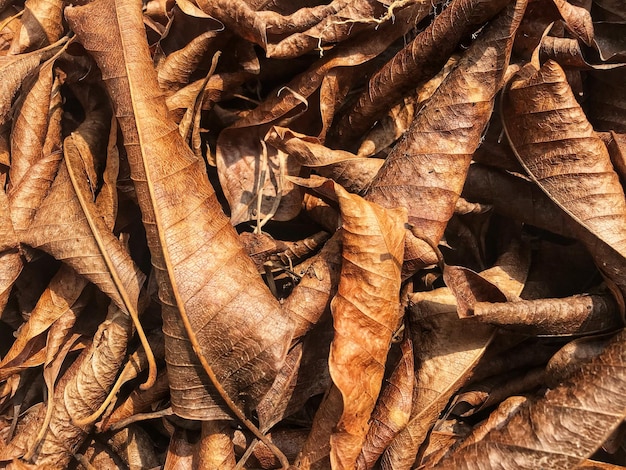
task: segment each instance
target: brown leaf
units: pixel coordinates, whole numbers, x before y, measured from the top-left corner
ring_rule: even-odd
[[[19,250],[18,240],[14,231],[11,219],[11,212],[9,206],[9,201],[3,189],[0,193],[0,311],[4,310],[13,286],[22,269],[22,262]]]
[[[384,385],[375,408],[371,416],[371,423],[355,467],[361,469],[371,469],[385,449],[395,437],[407,424],[410,418],[413,399],[414,379],[414,370],[413,347],[409,334],[406,335],[400,346],[402,354],[391,375]]]
[[[114,451],[118,454],[130,470],[140,470],[158,467],[160,464],[155,452],[154,445],[150,436],[144,429],[136,425],[131,425],[113,434],[109,440],[109,442]]]
[[[292,293],[285,301],[283,305],[283,310],[289,313],[290,317],[294,323],[294,341],[301,337],[316,324],[328,307],[336,291],[339,280],[341,264],[341,236],[333,236],[325,244],[319,254],[301,265],[298,270],[301,280]]]
[[[588,249],[603,272],[622,292],[626,291],[624,274],[626,249],[626,200],[617,175],[613,169],[605,145],[595,134],[573,94],[559,65],[549,60],[538,72],[528,67],[526,76],[521,76],[512,82],[505,104],[505,126],[509,140],[522,164],[530,176],[552,200],[568,213],[576,223],[573,227],[578,236]]]
[[[399,303],[400,271],[405,230],[403,221],[406,213],[404,209],[388,210],[365,201],[358,196],[348,193],[339,186],[329,181],[323,185],[335,192],[341,211],[343,228],[342,241],[342,267],[338,291],[331,303],[335,333],[329,356],[329,368],[332,380],[342,397],[343,411],[330,438],[331,452],[330,457],[333,468],[353,468],[368,430],[368,421],[381,387],[386,358],[392,335],[399,322]]]
[[[49,47],[43,48],[27,54],[21,54],[17,56],[10,56],[0,57],[0,70],[2,71],[3,79],[0,83],[0,125],[4,125],[8,120],[13,99],[21,86],[26,76],[39,66],[40,62],[47,60],[58,52],[59,45],[66,40],[62,40]]]
[[[202,431],[200,440],[197,445],[197,450],[194,459],[194,467],[205,469],[220,469],[229,470],[234,468],[236,463],[232,439],[231,436],[232,433],[230,420],[224,421],[212,420],[212,421],[202,421]]]
[[[111,414],[103,419],[102,424],[99,424],[101,430],[106,431],[110,428],[115,428],[117,423],[123,421],[132,416],[149,410],[151,406],[168,396],[169,388],[169,383],[167,375],[164,371],[158,374],[154,385],[150,388],[146,390],[135,389],[121,404],[119,404]]]
[[[409,223],[434,244],[439,242],[461,191],[473,152],[478,147],[481,135],[491,115],[493,101],[503,82],[504,73],[508,64],[513,38],[525,8],[525,1],[520,1],[508,7],[488,27],[484,33],[470,48],[460,60],[458,65],[447,77],[418,115],[403,139],[394,147],[367,193],[367,200],[386,206],[400,206],[409,208]],[[407,271],[412,273],[418,268],[432,263],[432,250],[428,244],[413,237],[409,237],[404,261],[409,263]],[[413,203],[418,197],[420,204]]]
[[[267,57],[287,59],[297,57],[315,49],[322,55],[327,44],[339,43],[365,30],[373,30],[376,25],[380,25],[385,21],[391,21],[391,14],[385,19],[385,5],[381,2],[369,0],[357,0],[350,2],[346,2],[343,8],[339,9],[335,14],[326,16],[318,23],[312,26],[306,31],[294,33],[276,44],[269,43],[266,48]]]
[[[189,441],[188,432],[180,427],[176,427],[171,437],[167,452],[163,470],[189,470],[193,469],[193,460],[194,448],[193,444]]]
[[[212,44],[212,40],[220,33],[215,31],[208,31],[196,37],[187,45],[183,48],[168,55],[159,67],[157,76],[160,88],[169,92],[173,92],[178,90],[189,83],[192,74],[205,58],[205,56]]]
[[[28,320],[20,329],[16,340],[9,351],[2,359],[0,363],[0,381],[6,380],[10,375],[19,371],[24,367],[21,363],[38,351],[35,347],[37,337],[48,330],[53,323],[70,310],[75,310],[74,314],[78,314],[85,304],[78,300],[87,283],[86,279],[78,275],[70,268],[63,266],[57,273],[38,301]]]
[[[456,47],[461,38],[469,33],[496,14],[507,4],[507,0],[455,0],[421,33],[416,37],[370,78],[366,88],[360,95],[350,109],[346,111],[337,125],[338,139],[346,148],[354,138],[363,134],[385,111],[401,101],[404,96],[422,82],[431,78],[440,70]]]
[[[204,170],[204,165],[182,141],[175,124],[167,119],[167,111],[159,90],[142,29],[141,9],[130,1],[107,2],[98,0],[84,6],[65,9],[68,21],[85,47],[93,55],[100,67],[120,122],[130,166],[140,204],[159,285],[159,294],[162,302],[172,406],[177,414],[194,420],[227,413],[222,402],[216,411],[215,400],[219,400],[210,384],[224,386],[220,394],[232,400],[228,408],[245,406],[246,410],[253,409],[271,384],[284,357],[291,338],[291,329],[278,304],[262,283],[250,258],[246,256],[228,219],[224,216]],[[94,18],[108,26],[106,30],[95,27]],[[130,54],[133,60],[123,60]]]
[[[611,296],[607,295],[581,295],[559,299],[553,299],[523,300],[499,303],[481,302],[474,304],[471,318],[510,330],[532,335],[574,335],[581,334],[588,335],[616,329],[623,325],[619,308]]]
[[[37,465],[60,469],[65,468],[77,448],[86,436],[86,430],[72,424],[72,418],[80,418],[90,414],[105,399],[125,356],[126,346],[131,330],[130,317],[111,305],[108,318],[97,331],[92,344],[64,375],[57,385],[55,392],[54,408],[48,430],[35,455],[34,461]],[[35,438],[45,411],[44,407],[40,412],[37,420],[32,421],[22,429],[21,434],[26,437],[26,442],[22,443],[20,435],[16,436],[14,440],[22,445],[17,447],[10,444],[3,451],[2,458],[6,459],[9,455],[19,456],[28,450],[32,450],[32,442]]]
[[[478,164],[472,164],[469,169],[462,195],[469,200],[490,204],[495,211],[509,218],[547,230],[566,237],[571,235],[571,221],[567,214],[530,181],[510,173],[491,168]]]
[[[208,109],[212,108],[214,103],[221,101],[229,97],[247,78],[248,74],[240,72],[232,73],[218,73],[211,75],[206,83],[204,80],[197,80],[187,85],[166,98],[166,103],[169,110],[176,121],[180,121],[186,109],[190,108],[198,95],[203,89],[204,99],[202,105],[202,109]]]
[[[50,121],[55,118],[60,121],[59,107],[60,103],[60,83],[55,83],[55,77],[53,71],[55,60],[51,59],[40,67],[37,75],[32,77],[30,84],[21,96],[21,104],[14,119],[11,137],[11,165],[9,174],[10,184],[10,190],[18,185],[28,169],[43,156],[48,155],[55,151],[59,152],[61,143],[60,132],[56,137],[55,148],[48,148],[44,154],[44,148],[49,127],[55,128]]]
[[[590,46],[594,36],[594,30],[590,13],[583,7],[574,5],[565,0],[552,0],[557,8],[566,25],[569,30],[586,44]]]
[[[381,465],[383,469],[400,469],[409,468],[414,462],[420,446],[425,440],[430,429],[451,397],[466,381],[492,339],[494,332],[494,328],[484,325],[472,325],[471,331],[458,317],[455,298],[450,288],[442,288],[427,292],[414,293],[410,298],[411,322],[414,333],[414,343],[422,346],[415,350],[416,376],[416,385],[410,421],[394,440],[382,456]],[[494,266],[482,274],[486,280],[496,284],[510,295],[519,295],[523,287],[530,260],[526,248],[518,242],[513,242],[509,249]],[[446,374],[441,374],[441,370],[446,370]]]
[[[134,264],[129,255],[98,214],[88,186],[87,178],[79,178],[71,175],[65,162],[62,162],[58,173],[45,200],[40,205],[33,220],[28,229],[18,232],[24,243],[48,252],[56,258],[63,261],[95,284],[115,301],[121,308],[137,310],[139,291],[145,277]],[[55,215],[58,207],[64,207],[67,218],[60,220]]]
[[[64,4],[63,0],[26,0],[24,7],[24,12],[22,16],[22,26],[19,35],[15,38],[10,50],[10,54],[18,54],[34,50],[53,43],[60,39],[63,34],[64,29],[62,19]]]
[[[259,419],[262,430],[268,430],[284,418],[296,412],[313,396],[324,393],[330,387],[331,383],[328,367],[328,355],[333,334],[332,327],[328,321],[322,321],[300,342],[292,347],[283,366],[271,388],[257,408]]]
[[[626,412],[626,402],[623,397],[626,384],[622,370],[625,358],[624,331],[616,335],[600,356],[582,365],[578,372],[560,386],[547,392],[544,397],[522,406],[504,427],[492,430],[481,440],[454,453],[432,468],[443,469],[488,468],[576,468],[588,458],[623,420]]]
[[[395,24],[385,23],[376,35],[370,35],[362,40],[341,44],[322,59],[316,62],[304,73],[297,76],[275,92],[270,93],[262,103],[220,134],[217,141],[216,160],[221,185],[230,206],[233,225],[250,220],[261,220],[273,211],[274,220],[288,220],[296,216],[300,210],[303,194],[289,182],[284,182],[278,187],[284,175],[299,176],[300,166],[283,153],[275,157],[272,165],[265,165],[264,138],[271,125],[286,126],[292,122],[319,120],[317,107],[309,104],[316,91],[322,87],[327,76],[332,75],[336,69],[349,68],[363,64],[382,53],[393,41],[408,31],[412,24],[409,20],[412,9],[406,8],[399,12]],[[413,8],[425,14],[424,4],[420,2]],[[263,181],[258,181],[262,171],[269,175]],[[317,135],[317,130],[306,131],[310,135]],[[322,131],[328,123],[322,122]],[[284,161],[281,167],[279,156]],[[274,156],[270,152],[269,161]],[[280,194],[280,201],[275,201]],[[277,203],[277,209],[272,211]]]

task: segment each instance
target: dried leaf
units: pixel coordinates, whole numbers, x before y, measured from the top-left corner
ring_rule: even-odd
[[[394,147],[367,193],[367,200],[386,206],[400,206],[409,208],[409,222],[425,237],[435,244],[439,242],[461,191],[473,152],[478,147],[481,135],[491,115],[495,95],[502,85],[515,32],[525,9],[525,2],[521,1],[510,6],[500,14],[460,60],[455,70],[450,73],[418,115],[403,139]],[[432,251],[428,243],[409,236],[404,261],[409,263],[407,271],[412,273],[418,268],[432,263]],[[413,203],[416,197],[420,200],[420,204]]]
[[[67,267],[62,266],[40,298],[26,323],[21,327],[18,337],[0,363],[0,381],[6,380],[10,375],[19,371],[24,367],[21,363],[38,351],[35,346],[37,337],[48,330],[53,323],[70,310],[76,309],[76,315],[84,305],[84,302],[77,302],[88,281]]]
[[[167,452],[167,453],[163,470],[189,470],[193,469],[193,462],[194,446],[189,440],[186,430],[179,427],[176,427],[171,437]]]
[[[481,440],[454,453],[432,468],[443,469],[488,468],[576,468],[592,454],[624,419],[626,407],[624,392],[625,383],[621,372],[624,361],[624,331],[616,335],[600,356],[582,365],[578,372],[560,386],[547,392],[544,397],[522,406],[504,427],[492,430]]]
[[[339,186],[329,181],[322,185],[335,193],[341,209],[343,226],[342,243],[342,267],[338,291],[331,303],[335,333],[329,356],[329,368],[332,380],[343,400],[343,410],[330,439],[331,452],[330,457],[333,468],[353,468],[369,427],[368,421],[381,387],[386,358],[392,335],[399,322],[399,303],[400,271],[405,230],[403,221],[406,213],[404,209],[388,210],[365,201],[358,196],[348,193]]]
[[[212,40],[220,33],[215,31],[208,31],[196,37],[187,45],[183,48],[168,55],[160,65],[157,76],[160,89],[173,93],[189,83],[192,74],[205,58],[205,56],[212,44]]]
[[[422,346],[415,351],[416,375],[416,385],[410,421],[394,440],[382,456],[381,465],[383,469],[398,469],[409,468],[415,461],[419,448],[444,407],[452,396],[467,380],[471,372],[491,341],[495,330],[485,325],[472,325],[471,331],[458,317],[455,298],[450,288],[440,288],[430,292],[416,293],[410,297],[411,323],[414,333],[414,343]],[[496,284],[510,295],[519,295],[523,287],[529,264],[529,257],[524,246],[515,241],[507,252],[502,255],[496,266],[483,273],[484,279]],[[446,370],[446,374],[441,374],[441,370]]]
[[[521,177],[477,164],[472,164],[469,169],[465,185],[463,189],[463,196],[472,201],[477,201],[491,205],[495,211],[509,218],[544,229],[563,236],[572,236],[571,221],[567,214],[538,188],[528,180]]]
[[[24,12],[22,16],[22,25],[19,35],[15,38],[10,50],[10,54],[20,54],[29,51],[35,50],[53,43],[60,39],[63,34],[64,29],[62,20],[64,4],[63,0],[26,0],[24,7]]]
[[[258,410],[259,421],[263,430],[268,430],[284,418],[291,415],[301,408],[313,396],[324,393],[330,387],[331,383],[328,367],[328,354],[333,335],[332,326],[327,321],[323,321],[307,334],[305,338],[291,349],[283,366],[270,390],[259,405]]]
[[[361,65],[379,55],[396,39],[404,34],[411,27],[410,14],[414,10],[426,14],[425,4],[421,2],[397,13],[396,24],[385,23],[376,34],[355,42],[348,42],[339,46],[322,59],[316,62],[304,73],[297,76],[277,91],[269,94],[266,100],[231,126],[220,133],[217,143],[216,159],[220,181],[231,210],[231,222],[235,225],[250,220],[261,220],[271,213],[275,220],[289,220],[297,215],[301,208],[302,193],[289,182],[283,182],[283,175],[299,176],[300,166],[282,154],[283,163],[281,167],[279,157],[274,157],[273,165],[264,165],[264,138],[271,125],[277,124],[284,127],[293,121],[317,120],[317,106],[309,106],[309,101],[323,84],[325,78],[336,69]],[[263,181],[258,181],[262,171],[269,175]],[[318,133],[313,131],[307,132],[310,136]],[[327,123],[322,122],[321,132]],[[272,210],[278,202],[278,209]],[[267,160],[271,161],[272,152]],[[282,182],[282,187],[277,186]]]
[[[587,246],[602,271],[623,293],[626,289],[623,271],[626,251],[626,200],[617,175],[614,171],[605,145],[595,134],[573,94],[559,65],[549,60],[538,72],[527,68],[528,75],[514,80],[507,95],[504,122],[508,137],[520,161],[530,176],[550,198],[571,216],[576,223],[573,227],[583,243]]]
[[[341,265],[341,236],[333,236],[325,244],[319,254],[300,266],[298,271],[301,280],[292,293],[285,301],[282,309],[287,312],[294,323],[294,341],[301,337],[316,324],[328,307],[336,291],[339,280]]]
[[[55,79],[53,71],[54,59],[50,59],[40,67],[38,74],[32,78],[30,86],[23,93],[21,99],[21,105],[14,120],[11,136],[11,165],[9,174],[10,184],[10,190],[18,185],[28,169],[43,156],[60,149],[60,134],[57,139],[57,149],[51,149],[44,154],[44,147],[50,121],[55,111],[55,105],[59,105],[60,95],[59,84],[53,88]],[[57,100],[53,100],[53,95],[57,95]]]
[[[371,126],[385,111],[401,101],[404,96],[422,82],[432,78],[444,65],[462,37],[470,33],[480,25],[496,14],[507,4],[507,0],[455,0],[423,31],[370,78],[366,88],[360,95],[350,109],[346,111],[337,125],[338,140],[346,147],[354,138],[366,132]]]
[[[224,387],[220,394],[232,400],[229,406],[236,413],[236,407],[254,408],[271,384],[284,357],[291,338],[291,328],[277,303],[262,283],[250,258],[246,256],[229,221],[222,213],[217,199],[204,171],[204,165],[182,141],[175,124],[166,119],[167,111],[159,90],[142,29],[141,11],[138,4],[127,1],[110,2],[97,0],[85,6],[66,8],[66,17],[79,38],[99,64],[120,122],[130,166],[143,215],[162,302],[172,406],[177,414],[192,419],[229,415],[221,402],[216,411],[214,385]],[[107,30],[93,28],[96,16],[100,24],[109,25]],[[185,197],[181,198],[180,188],[185,188]],[[163,155],[167,155],[167,165],[163,164]]]
[[[594,36],[594,30],[590,13],[583,7],[574,5],[565,0],[552,0],[557,8],[561,16],[565,22],[567,28],[587,45],[590,46]]]
[[[610,295],[582,295],[559,299],[524,300],[501,303],[477,302],[473,307],[473,311],[468,317],[507,329],[527,334],[538,335],[572,335],[581,334],[588,335],[616,329],[623,325],[618,306]]]
[[[231,436],[232,433],[230,421],[203,421],[202,428],[201,438],[197,445],[196,457],[194,459],[194,467],[205,469],[220,469],[229,470],[234,468],[236,463],[232,439]]]
[[[0,193],[0,311],[4,311],[7,302],[12,288],[22,269],[22,260],[19,252],[18,239],[14,231],[11,219],[11,212],[9,206],[9,201],[3,189]]]
[[[142,390],[136,389],[120,404],[115,409],[111,414],[103,419],[102,424],[99,425],[102,431],[107,431],[109,428],[116,427],[117,422],[121,422],[132,416],[146,411],[154,404],[167,397],[169,390],[169,383],[166,372],[160,372],[153,386],[146,390]]]
[[[356,469],[371,469],[385,449],[395,437],[407,424],[410,418],[413,399],[414,377],[413,343],[407,333],[400,346],[402,353],[401,357],[388,380],[383,387],[374,410],[371,416],[371,424],[357,461]]]
[[[3,79],[0,83],[0,125],[4,125],[8,120],[13,99],[17,93],[26,76],[39,66],[40,62],[47,60],[57,52],[60,44],[66,40],[62,40],[53,45],[30,53],[13,56],[0,57],[0,70],[2,71]]]
[[[34,461],[37,465],[60,469],[65,468],[74,453],[86,436],[86,430],[73,425],[72,419],[86,416],[105,399],[124,358],[131,327],[130,318],[112,305],[107,320],[99,328],[93,343],[64,375],[57,385],[55,392],[54,408],[48,430],[35,455]],[[21,456],[25,452],[32,449],[32,442],[35,438],[41,421],[46,411],[44,407],[39,413],[38,418],[22,429],[21,434],[28,440],[20,445],[21,436],[17,435],[14,439],[18,444],[10,444],[2,451],[2,458],[6,460],[10,456]]]
[[[139,291],[145,277],[135,265],[119,241],[105,224],[104,220],[98,216],[93,200],[91,199],[87,179],[72,177],[65,162],[62,162],[58,173],[45,200],[40,205],[33,220],[28,229],[18,232],[23,242],[48,252],[56,258],[63,261],[95,284],[115,301],[121,308],[137,310]],[[67,215],[66,219],[60,220],[55,215],[58,207],[63,207]]]

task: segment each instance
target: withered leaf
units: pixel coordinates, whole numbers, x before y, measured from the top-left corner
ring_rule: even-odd
[[[14,231],[11,216],[8,197],[3,190],[0,193],[0,309],[3,310],[8,300],[11,289],[22,269],[22,262],[19,250],[18,239]]]
[[[623,390],[625,386],[624,375],[622,371],[625,357],[624,342],[624,331],[614,337],[601,355],[585,364],[563,384],[547,392],[544,397],[522,406],[504,427],[492,430],[483,439],[456,452],[433,467],[438,469],[495,468],[575,468],[582,463],[597,449],[624,418],[626,407]]]
[[[500,90],[508,63],[514,35],[525,10],[526,2],[520,1],[510,5],[491,23],[460,60],[456,68],[450,73],[418,115],[404,137],[393,149],[367,192],[368,200],[390,207],[400,206],[409,208],[409,221],[416,229],[433,243],[438,243],[453,212],[456,201],[461,192],[471,157],[479,144],[481,135],[491,115],[495,95]],[[408,236],[404,263],[409,263],[408,273],[432,263],[432,250],[428,244],[414,237]],[[420,199],[420,204],[411,203],[416,197]]]
[[[80,310],[84,305],[78,305],[78,299],[87,283],[86,279],[77,275],[70,267],[61,267],[46,290],[44,291],[26,323],[21,327],[18,337],[7,354],[2,359],[0,363],[0,381],[5,380],[12,374],[20,370],[21,363],[31,355],[38,352],[38,348],[33,350],[33,344],[38,336],[45,332],[54,322],[71,309]]]
[[[388,109],[399,102],[406,93],[415,89],[420,82],[425,81],[434,76],[445,63],[462,37],[493,16],[507,4],[508,0],[455,0],[423,31],[370,78],[366,88],[360,95],[350,109],[346,111],[337,125],[337,140],[346,146],[356,137],[363,133]]]
[[[573,218],[576,223],[572,227],[589,250],[603,273],[624,293],[624,258],[626,247],[626,200],[617,175],[614,171],[605,145],[595,134],[585,115],[575,99],[561,67],[553,61],[549,61],[537,72],[531,64],[512,82],[505,101],[505,130],[518,158],[530,176],[550,198]]]
[[[93,55],[100,68],[120,123],[159,285],[159,294],[163,305],[164,331],[166,335],[166,356],[173,409],[181,416],[194,419],[231,415],[221,402],[216,409],[215,400],[219,400],[211,386],[221,385],[233,405],[251,410],[271,385],[291,340],[291,329],[288,320],[257,274],[253,263],[245,254],[235,232],[222,211],[204,170],[204,165],[183,142],[175,124],[167,119],[167,108],[159,90],[142,25],[140,5],[127,1],[112,2],[96,0],[84,6],[67,8],[66,17],[85,48]],[[107,28],[102,30],[94,22],[95,18]]]
[[[414,293],[410,298],[414,343],[423,345],[415,350],[416,380],[411,418],[408,424],[397,436],[380,459],[383,469],[409,468],[415,461],[418,450],[440,413],[451,397],[467,380],[471,372],[491,341],[494,333],[494,327],[478,324],[469,329],[457,315],[457,303],[451,289],[446,287],[427,292]],[[504,253],[494,267],[482,273],[485,282],[496,284],[510,295],[519,295],[523,288],[529,265],[528,247],[514,240],[508,251]],[[446,370],[447,374],[441,374],[440,370]]]
[[[64,2],[61,0],[26,0],[24,7],[24,13],[22,16],[22,26],[19,34],[15,38],[10,50],[10,54],[17,54],[41,48],[55,42],[61,38],[64,28],[62,20]]]
[[[338,291],[331,303],[335,333],[329,356],[329,372],[343,403],[343,410],[335,428],[330,437],[330,457],[333,468],[353,468],[369,427],[368,421],[381,387],[385,361],[393,332],[398,325],[400,317],[399,303],[400,273],[404,242],[406,212],[403,208],[390,210],[367,202],[330,181],[318,183],[317,179],[312,182],[325,190],[334,192],[339,203],[342,216],[342,265]]]
[[[123,361],[131,328],[130,317],[112,304],[108,318],[100,327],[95,336],[92,344],[68,370],[56,386],[55,393],[54,408],[48,430],[35,455],[34,461],[37,465],[60,469],[65,468],[77,448],[86,436],[86,430],[72,424],[72,418],[79,418],[90,414],[105,398]],[[14,439],[15,445],[10,444],[2,450],[2,459],[21,456],[28,450],[32,450],[34,440],[46,410],[44,406],[40,411],[37,419],[32,421],[20,431],[24,437],[17,435]]]
[[[413,399],[414,379],[414,363],[413,344],[410,337],[408,330],[400,346],[401,350],[401,357],[388,380],[384,385],[375,408],[371,416],[372,421],[357,461],[356,469],[368,469],[372,468],[384,450],[401,430],[406,426],[410,418]]]
[[[410,14],[413,8],[406,8],[398,12],[395,25],[387,22],[381,26],[378,34],[371,35],[359,41],[341,44],[310,67],[306,72],[295,77],[284,86],[273,92],[258,106],[228,128],[223,130],[218,137],[216,159],[220,181],[231,210],[231,222],[235,225],[248,220],[261,220],[271,212],[275,220],[288,220],[296,216],[300,210],[302,195],[298,188],[283,180],[282,175],[299,176],[300,166],[283,153],[279,156],[269,155],[271,164],[265,164],[264,146],[266,133],[273,124],[284,127],[293,122],[323,118],[312,114],[326,114],[316,106],[309,105],[309,100],[315,98],[315,92],[322,87],[327,76],[332,75],[336,69],[361,65],[379,55],[397,38],[402,36],[411,27]],[[425,4],[420,2],[412,7],[425,15],[426,11]],[[264,170],[268,175],[263,182],[259,182],[259,176]],[[317,132],[311,131],[307,135],[317,135]],[[328,123],[322,121],[322,130]],[[278,196],[278,208],[274,210]],[[280,190],[277,185],[282,182]]]
[[[473,313],[468,317],[507,329],[528,334],[541,335],[561,335],[594,334],[619,328],[623,324],[618,306],[610,295],[581,295],[559,299],[544,299],[496,303],[484,302],[477,302],[473,307]]]

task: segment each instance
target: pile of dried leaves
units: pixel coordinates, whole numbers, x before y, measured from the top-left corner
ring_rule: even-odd
[[[626,10],[621,0],[343,0],[149,0],[0,0],[0,309],[0,465],[10,468],[230,469],[235,468],[401,469],[418,468],[625,468],[626,455],[626,333],[623,327],[626,287],[626,202],[622,185],[626,173]]]

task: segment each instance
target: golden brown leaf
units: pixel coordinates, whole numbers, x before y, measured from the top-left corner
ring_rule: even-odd
[[[21,104],[14,121],[11,137],[11,165],[9,174],[10,184],[10,190],[18,185],[28,169],[43,156],[48,155],[54,151],[59,151],[61,143],[60,132],[56,139],[56,148],[47,149],[48,151],[44,153],[44,149],[46,138],[50,125],[50,120],[55,117],[60,120],[60,116],[55,116],[60,100],[59,82],[55,85],[55,77],[53,71],[55,60],[51,59],[40,67],[38,74],[31,79],[30,85],[21,95]]]
[[[595,134],[575,98],[560,66],[553,61],[549,61],[537,72],[530,66],[525,70],[526,76],[521,76],[513,81],[506,98],[504,121],[508,137],[520,161],[530,176],[550,198],[566,212],[576,223],[572,226],[576,234],[587,247],[601,270],[621,292],[626,291],[624,274],[626,249],[626,200],[617,175],[614,171],[605,145]]]
[[[343,411],[330,438],[331,451],[330,456],[333,468],[353,468],[367,432],[369,417],[375,406],[375,399],[380,391],[386,358],[392,335],[398,325],[400,318],[399,302],[400,272],[404,241],[406,213],[404,209],[387,210],[374,204],[368,203],[328,180],[321,188],[334,192],[340,205],[343,231],[342,238],[342,265],[338,291],[331,303],[335,334],[329,356],[329,368],[332,380],[343,401]]]
[[[182,141],[175,124],[167,119],[167,109],[158,87],[142,26],[140,5],[126,0],[114,2],[96,0],[84,6],[66,9],[66,17],[82,43],[99,64],[120,123],[159,285],[159,295],[163,305],[164,330],[166,337],[166,354],[173,410],[182,416],[195,419],[230,415],[221,400],[228,397],[232,411],[237,407],[254,408],[273,381],[291,340],[291,329],[278,304],[262,283],[250,258],[246,256],[228,219],[224,216],[204,170],[204,165]],[[95,18],[107,25],[107,30],[93,28]],[[219,397],[215,392],[214,386],[224,386]]]
[[[490,117],[495,96],[501,87],[508,62],[514,35],[525,10],[525,1],[520,1],[509,6],[493,21],[460,60],[456,68],[450,73],[418,115],[403,139],[394,147],[367,193],[367,200],[389,207],[400,206],[409,208],[409,223],[416,227],[418,232],[435,244],[440,240],[462,188],[472,155],[479,144],[481,135]],[[432,262],[432,250],[428,244],[414,237],[408,236],[405,257],[408,274]],[[418,198],[421,204],[413,203]]]
[[[22,16],[22,25],[19,35],[15,38],[10,50],[10,54],[18,54],[37,49],[53,43],[60,39],[64,30],[62,19],[64,4],[63,0],[26,0],[24,7],[24,13]]]
[[[472,201],[476,201],[492,205],[495,211],[505,216],[521,222],[535,226],[563,236],[571,236],[571,220],[564,211],[560,208],[535,185],[528,180],[512,174],[477,164],[472,164],[469,169],[465,185],[463,189],[463,196]]]
[[[55,388],[54,408],[48,430],[35,453],[34,462],[38,465],[53,469],[64,469],[77,448],[86,436],[86,430],[73,424],[72,419],[87,416],[104,400],[108,393],[108,389],[113,383],[124,358],[131,328],[130,317],[113,305],[110,308],[108,318],[97,331],[92,344],[64,375]],[[28,423],[14,439],[18,445],[9,444],[3,451],[1,458],[6,459],[10,456],[21,456],[27,451],[34,451],[32,445],[46,410],[44,406],[40,411],[37,419]]]
[[[11,217],[11,211],[9,205],[9,201],[3,189],[0,193],[0,311],[4,310],[13,286],[22,269],[22,262],[19,250],[18,239],[15,234]]]
[[[332,75],[336,69],[361,65],[381,54],[395,39],[407,32],[412,24],[409,19],[412,8],[407,8],[399,12],[395,24],[385,23],[376,35],[370,35],[360,41],[341,44],[322,59],[316,62],[304,73],[297,76],[275,92],[270,93],[262,103],[220,134],[217,142],[216,161],[221,185],[230,206],[233,226],[249,220],[261,220],[272,212],[275,220],[289,220],[299,213],[302,200],[302,192],[284,179],[284,175],[299,176],[300,165],[282,153],[274,157],[275,150],[270,145],[270,154],[266,160],[264,138],[271,125],[287,126],[293,122],[323,119],[327,113],[308,103],[318,89],[322,88],[327,76]],[[413,8],[426,14],[423,2],[419,2]],[[268,175],[263,182],[258,180],[263,171]],[[317,135],[317,129],[307,134]],[[328,123],[322,122],[322,131]],[[345,88],[337,85],[336,90]],[[268,159],[271,164],[264,164]]]
[[[411,418],[407,426],[397,436],[382,456],[381,465],[383,469],[400,469],[409,468],[415,461],[419,449],[437,418],[454,393],[465,383],[493,337],[494,329],[486,325],[472,325],[471,331],[458,317],[456,300],[450,288],[441,288],[429,292],[415,293],[410,297],[411,323],[414,334],[414,343],[422,346],[415,350],[416,380]],[[502,255],[496,265],[483,273],[485,282],[495,283],[510,295],[518,295],[522,290],[530,261],[526,248],[518,242],[513,242],[508,251]],[[441,374],[441,370],[446,370],[446,374]]]
[[[86,279],[78,275],[68,267],[61,267],[40,298],[26,323],[21,327],[18,337],[0,363],[0,381],[6,380],[9,376],[24,368],[21,363],[39,350],[32,350],[37,337],[48,330],[53,323],[70,310],[74,310],[76,316],[86,303],[77,301],[87,284]]]
[[[110,428],[115,428],[117,423],[123,421],[132,416],[149,410],[151,406],[168,396],[169,388],[169,381],[165,372],[160,372],[158,375],[154,385],[150,388],[146,390],[135,389],[121,404],[119,404],[111,414],[103,419],[102,424],[99,424],[101,430],[106,431]]]
[[[230,420],[224,421],[213,420],[211,421],[203,421],[202,426],[201,438],[197,445],[197,450],[194,459],[194,467],[205,469],[219,469],[230,470],[234,468],[236,463],[232,439],[231,436],[232,432]]]
[[[189,440],[187,431],[179,427],[176,427],[171,437],[167,452],[167,453],[163,470],[193,470],[193,459],[194,447]]]
[[[7,122],[10,116],[10,111],[13,99],[17,93],[27,75],[38,67],[41,61],[47,60],[55,54],[62,42],[66,42],[65,40],[61,40],[50,47],[43,48],[27,54],[21,54],[17,56],[12,56],[0,57],[0,69],[2,72],[3,79],[0,83],[0,124],[3,125]]]
[[[383,387],[372,415],[370,427],[358,458],[356,468],[361,469],[371,469],[385,449],[394,438],[407,424],[410,418],[413,399],[414,376],[413,344],[408,333],[400,345],[402,353],[401,357],[388,380]]]
[[[544,299],[496,303],[484,302],[478,302],[474,304],[472,313],[468,317],[506,329],[532,335],[558,335],[595,334],[616,329],[623,325],[618,306],[610,295],[581,295],[558,299]]]
[[[337,139],[346,147],[357,137],[366,132],[371,126],[386,110],[399,103],[406,93],[414,89],[422,82],[431,78],[440,70],[456,47],[461,38],[496,14],[507,4],[509,0],[455,0],[421,33],[371,77],[365,89],[348,111],[346,111],[337,125]]]
[[[208,52],[213,40],[219,33],[215,31],[208,31],[196,37],[187,45],[183,48],[168,55],[160,65],[157,76],[160,88],[169,92],[173,92],[178,90],[189,83],[191,75],[205,58],[205,54]]]
[[[460,469],[473,468],[488,469],[575,468],[586,460],[622,421],[626,413],[626,402],[624,398],[625,381],[623,371],[625,356],[624,339],[625,335],[623,331],[614,337],[602,354],[581,366],[579,370],[561,385],[547,392],[544,397],[522,406],[504,427],[494,429],[481,440],[454,453],[432,468],[443,469]]]

